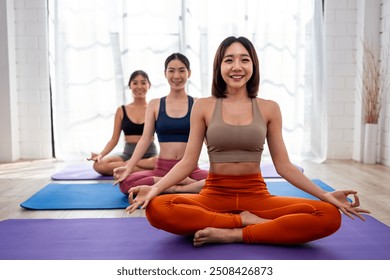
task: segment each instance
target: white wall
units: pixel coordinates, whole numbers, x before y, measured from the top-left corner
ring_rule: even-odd
[[[35,159],[50,158],[52,149],[51,140],[50,101],[47,46],[47,13],[46,0],[14,0],[15,38],[15,52],[16,74],[17,101],[13,100],[13,103],[17,102],[18,120],[12,123],[11,127],[17,127],[19,140],[12,145],[20,150],[20,159]],[[359,160],[361,147],[360,138],[362,131],[358,124],[361,117],[355,101],[357,83],[356,79],[357,41],[359,21],[359,16],[366,0],[325,0],[326,51],[327,71],[327,80],[329,120],[328,158],[341,159],[355,159]],[[380,159],[383,164],[390,165],[390,106],[388,97],[383,111],[380,150]],[[382,13],[381,30],[390,33],[390,0],[376,1],[383,2],[381,13]],[[389,35],[383,32],[382,44],[389,40]],[[0,153],[0,161],[7,161],[16,160],[13,158],[4,158]],[[1,112],[5,109],[7,104],[1,103]],[[4,31],[0,29],[2,39]],[[3,148],[4,143],[1,139],[0,143]],[[0,47],[0,56],[3,51]]]
[[[14,13],[14,6],[13,0],[7,0],[5,1],[0,1],[0,68],[1,72],[0,79],[0,104],[2,104],[0,111],[0,130],[1,134],[0,141],[0,161],[13,161],[19,159],[19,145],[17,145],[19,141],[18,128],[17,95],[16,84],[16,74],[15,43],[14,36],[15,32]]]
[[[390,167],[390,89],[387,93],[383,107],[383,113],[380,122],[381,126],[380,143],[380,162]],[[387,50],[390,43],[390,0],[382,0],[381,17],[381,38],[380,42],[382,49]],[[389,66],[390,68],[390,62],[387,62]]]
[[[361,94],[361,81],[357,75],[362,59],[362,41],[368,33],[374,44],[388,45],[390,26],[390,0],[325,0],[326,47],[327,75],[329,118],[329,141],[328,158],[363,160],[364,130],[362,123],[362,108],[360,100]],[[390,109],[389,102],[390,98],[384,101],[380,125],[377,162],[390,166],[390,141],[389,132],[390,128],[389,113]]]
[[[15,31],[12,38],[15,42],[14,59],[16,71],[16,97],[14,92],[10,93],[13,98],[13,105],[17,104],[18,118],[16,122],[12,123],[12,127],[18,131],[18,139],[12,143],[13,147],[17,147],[19,151],[19,158],[24,159],[38,159],[49,158],[52,156],[51,133],[50,103],[47,36],[47,11],[46,0],[13,0],[14,14],[8,13],[11,22],[14,22]],[[0,161],[11,161],[16,159],[7,155],[0,154]],[[2,103],[2,110],[7,108],[7,104]],[[3,31],[1,31],[1,38],[3,38]],[[4,144],[1,139],[1,147]]]
[[[348,159],[352,158],[354,136],[354,103],[355,81],[355,55],[356,33],[357,11],[357,1],[349,0],[325,0],[326,61],[327,77],[326,83],[328,98],[328,158],[343,159]]]

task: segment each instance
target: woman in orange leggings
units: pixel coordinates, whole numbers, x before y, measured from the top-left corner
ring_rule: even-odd
[[[131,189],[130,197],[131,204],[126,210],[132,212],[140,206],[145,209],[148,220],[154,226],[172,233],[184,235],[194,235],[194,246],[200,246],[207,243],[228,243],[235,242],[281,244],[300,244],[328,236],[339,229],[341,222],[340,211],[349,217],[356,216],[364,220],[361,214],[370,212],[360,208],[359,199],[355,190],[324,191],[311,181],[290,162],[282,136],[282,119],[279,107],[275,102],[257,97],[260,79],[258,58],[254,47],[250,41],[243,37],[228,37],[219,46],[214,60],[213,73],[212,96],[200,99],[194,104],[191,116],[191,128],[188,143],[183,158],[159,181],[152,186],[139,186]],[[318,198],[319,200],[274,196],[270,195],[261,174],[260,162],[266,139],[272,159],[278,173],[289,182],[298,188]],[[204,139],[206,144],[210,162],[209,174],[203,188],[199,194],[171,194],[159,195],[182,180],[196,168]],[[347,200],[348,195],[354,195],[354,203]]]
[[[274,196],[270,195],[260,174],[243,176],[225,175],[221,176],[210,174],[200,194],[176,195],[164,195],[154,198],[150,203],[147,209],[147,217],[150,223],[157,228],[181,235],[192,235],[198,231],[207,228],[242,228],[242,241],[246,243],[261,243],[292,244],[303,243],[330,235],[340,227],[340,214],[337,208],[331,204],[313,200],[299,198]],[[243,222],[240,215],[244,210],[262,218],[263,222],[243,227]]]

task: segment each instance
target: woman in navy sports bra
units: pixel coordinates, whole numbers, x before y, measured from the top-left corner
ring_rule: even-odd
[[[168,95],[157,99],[151,100],[147,108],[144,131],[132,156],[124,167],[119,167],[114,170],[115,184],[119,184],[120,189],[126,196],[131,188],[142,185],[152,185],[168,173],[175,164],[180,161],[184,154],[188,140],[190,128],[190,116],[194,99],[186,93],[185,88],[187,81],[191,74],[189,59],[182,54],[178,53],[174,53],[165,60],[165,76],[170,86],[170,91]],[[208,174],[208,170],[203,170],[196,166],[187,177],[176,185],[165,191],[168,192],[192,192],[196,193],[200,191]],[[133,173],[139,161],[152,141],[155,133],[157,134],[160,148],[159,155],[154,170],[142,171]]]
[[[114,168],[122,166],[125,166],[126,162],[130,159],[143,132],[147,105],[146,96],[151,84],[147,73],[141,70],[137,70],[131,74],[128,85],[131,90],[134,99],[132,103],[118,107],[115,116],[114,128],[112,136],[104,148],[99,154],[93,153],[89,159],[95,161],[93,168],[99,173],[103,175],[113,175]],[[155,144],[152,140],[147,149],[135,166],[133,171],[150,170],[154,168],[157,154],[157,149]],[[118,142],[122,130],[125,136],[125,144],[124,151],[120,154],[107,156],[114,148]]]

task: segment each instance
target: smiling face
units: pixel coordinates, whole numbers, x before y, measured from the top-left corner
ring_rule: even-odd
[[[230,36],[223,40],[219,46],[214,57],[212,87],[212,95],[218,98],[225,98],[230,86],[230,91],[235,91],[245,85],[248,97],[253,98],[257,97],[259,88],[260,76],[259,62],[254,45],[247,38]]]
[[[251,77],[253,73],[253,63],[251,58],[248,52],[244,46],[240,42],[235,42],[228,47],[225,52],[222,60],[221,67],[221,75],[226,84],[227,91],[232,90],[237,90],[246,87],[246,83],[248,82]]]
[[[190,75],[190,71],[189,71],[184,63],[178,59],[174,59],[169,62],[165,71],[165,75],[172,90],[180,90],[184,89],[188,79]]]
[[[130,81],[130,88],[133,94],[134,98],[145,98],[146,94],[150,87],[150,84],[147,78],[140,74]]]

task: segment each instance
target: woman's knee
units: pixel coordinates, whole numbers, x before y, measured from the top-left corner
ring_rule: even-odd
[[[123,194],[128,195],[128,192],[130,188],[131,187],[127,185],[125,181],[123,181],[119,183],[119,189]]]
[[[154,184],[154,178],[150,176],[142,178],[136,173],[133,173],[137,175],[132,176],[132,174],[130,175],[123,181],[119,184],[119,187],[122,193],[127,194],[130,189],[134,187],[144,185],[148,185],[150,186]]]
[[[331,234],[335,232],[340,228],[341,224],[341,219],[342,221],[340,210],[335,206],[329,203],[324,203],[323,214],[324,221],[325,225],[325,230],[329,233],[327,234]]]
[[[105,164],[104,163],[95,161],[93,165],[93,169],[97,172],[101,174],[106,174],[107,172],[107,168]]]
[[[165,217],[164,216],[164,210],[161,199],[161,196],[157,196],[151,200],[146,208],[145,213],[146,216],[150,224],[155,227],[161,229],[162,227],[162,223],[170,219]]]

